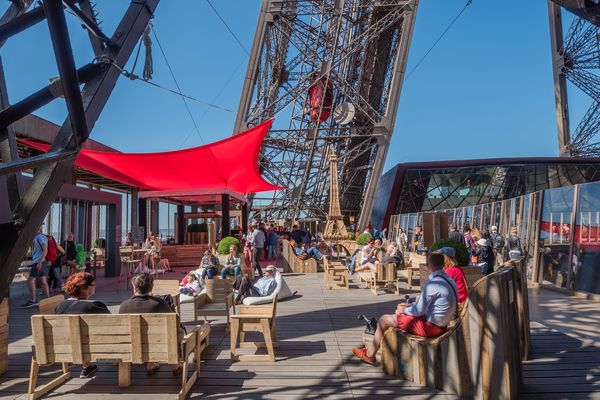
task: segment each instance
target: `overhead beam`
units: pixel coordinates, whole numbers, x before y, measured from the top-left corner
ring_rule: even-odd
[[[587,20],[596,26],[600,27],[600,5],[594,3],[594,2],[586,0],[549,0],[554,3],[564,8],[570,12],[582,18]]]
[[[78,8],[72,0],[62,0],[64,6],[70,10],[81,22],[86,29],[94,36],[99,39],[107,45],[110,45],[111,41],[101,30],[93,19],[93,10],[91,9],[91,5],[89,1],[85,1],[88,7],[89,12],[84,13],[82,9]]]
[[[89,135],[89,131],[85,116],[79,81],[72,50],[63,5],[61,0],[45,0],[43,4],[46,16],[58,69],[60,75],[62,87],[70,120],[73,130],[73,137],[79,139],[76,143],[81,143],[87,139]]]
[[[44,20],[45,16],[44,9],[41,5],[32,10],[0,25],[0,44],[4,44],[7,39]]]
[[[5,296],[18,267],[23,259],[31,241],[63,184],[70,175],[72,168],[72,160],[67,160],[41,166],[35,173],[30,187],[13,213],[13,220],[0,224],[0,299]],[[122,69],[125,65],[154,12],[159,0],[145,0],[131,3],[112,37],[113,45],[106,48],[102,55]],[[111,67],[85,85],[82,94],[82,102],[84,104],[86,127],[91,130],[107,102],[120,74],[120,69]],[[55,139],[51,149],[59,149],[79,151],[85,138],[75,136],[81,132],[72,126],[71,119],[67,117]],[[72,85],[72,81],[65,86]]]
[[[55,85],[61,85],[60,80],[39,90],[22,100],[0,111],[0,127],[9,125],[31,114],[36,110],[48,104],[57,98],[62,94],[62,90],[57,90]],[[90,63],[77,70],[77,74],[79,78],[79,82],[83,84],[88,82],[102,73],[105,68],[107,68],[107,64],[100,64]]]
[[[97,23],[96,18],[91,2],[88,0],[82,0],[78,3],[82,13],[98,27],[98,21]],[[100,54],[104,50],[106,42],[95,35],[92,31],[88,30],[88,34],[93,51],[96,56]]]

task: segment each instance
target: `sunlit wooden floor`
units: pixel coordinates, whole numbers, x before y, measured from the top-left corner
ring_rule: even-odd
[[[213,319],[209,348],[203,355],[201,378],[192,390],[190,398],[243,399],[336,399],[361,398],[452,399],[456,397],[386,376],[378,368],[360,363],[352,357],[351,348],[361,343],[363,324],[356,319],[359,312],[371,316],[393,311],[400,297],[390,293],[374,296],[369,289],[331,290],[324,289],[322,275],[289,275],[285,278],[291,288],[299,291],[299,296],[278,303],[277,323],[280,346],[276,351],[277,362],[245,362],[231,363],[229,359],[229,338],[225,330],[224,319]],[[600,323],[600,305],[551,292],[534,290],[531,294],[532,324],[532,359],[524,365],[524,398],[600,399]],[[124,390],[117,388],[117,367],[110,365],[100,365],[101,369],[93,379],[74,378],[51,394],[47,398],[84,399],[106,398],[118,394],[120,398],[176,398],[179,380],[172,377],[166,366],[154,376],[148,377],[141,366],[132,368],[132,386]],[[19,305],[26,300],[20,287],[14,287],[11,293],[9,363],[9,371],[0,378],[0,398],[26,398],[27,383],[31,356],[29,318],[35,310],[20,310]],[[99,278],[95,299],[105,301],[113,311],[130,293],[124,281],[118,284],[116,279]],[[192,322],[192,306],[183,305],[182,320]],[[58,368],[49,368],[42,373],[47,378],[55,374]],[[170,274],[167,278],[181,278],[181,270]],[[78,376],[79,369],[73,369],[73,375]]]

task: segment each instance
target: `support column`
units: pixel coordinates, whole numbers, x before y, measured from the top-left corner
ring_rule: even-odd
[[[248,231],[248,203],[243,203],[245,204],[242,204],[242,230],[242,234],[246,234]]]
[[[221,227],[222,237],[230,236],[230,208],[229,195],[225,194],[221,194],[221,202],[222,214]]]
[[[565,59],[564,58],[563,33],[562,26],[561,7],[552,0],[548,0],[548,7],[550,30],[552,61],[556,110],[556,116],[558,132],[559,152],[561,156],[571,156],[569,145],[570,145],[569,116],[568,111],[568,103],[566,77],[563,71]]]
[[[140,199],[138,199],[138,217],[137,224],[138,226],[143,228],[144,235],[144,238],[147,237],[148,231],[147,226],[148,228],[147,217],[147,200],[144,198]]]
[[[150,212],[149,231],[151,231],[155,233],[155,235],[160,236],[158,235],[159,223],[159,202],[150,200],[149,203],[150,207]]]
[[[119,276],[121,266],[120,261],[120,257],[117,257],[117,250],[120,243],[117,236],[120,236],[117,231],[117,207],[114,203],[107,206],[107,220],[105,248],[105,276],[110,277]]]
[[[184,211],[184,206],[182,205],[177,205],[177,243],[181,245],[182,244],[184,244],[185,240],[185,233],[186,229]]]
[[[139,206],[138,189],[136,188],[132,188],[131,191],[131,202],[130,207],[131,223],[131,227],[136,226],[137,226],[139,221],[139,216],[138,218],[139,213],[138,206]]]

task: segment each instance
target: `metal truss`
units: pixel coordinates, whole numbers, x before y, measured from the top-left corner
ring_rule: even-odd
[[[393,130],[416,12],[418,0],[263,0],[235,126],[235,133],[239,132],[275,116],[274,126],[263,145],[259,162],[263,175],[272,182],[288,189],[272,193],[271,199],[263,204],[254,201],[253,209],[258,210],[262,218],[293,220],[304,218],[325,218],[328,206],[329,156],[336,153],[338,160],[341,213],[347,216],[360,217],[361,224],[366,225],[371,212],[376,185],[382,170]],[[332,116],[322,121],[313,121],[306,111],[309,107],[309,88],[321,80],[330,81],[333,92],[333,108],[343,103],[351,103],[356,111],[353,120],[345,125],[337,124]]]
[[[6,214],[11,216],[9,220],[0,221],[0,299],[6,295],[11,282],[37,230],[51,206],[63,183],[70,177],[74,160],[93,127],[108,99],[124,66],[152,16],[159,0],[133,0],[111,38],[104,34],[96,21],[94,8],[89,0],[45,0],[28,12],[32,0],[14,0],[0,22],[0,47],[10,37],[46,19],[59,72],[59,78],[17,103],[9,105],[3,70],[0,62],[0,157],[0,177],[5,177],[10,209]],[[17,154],[15,137],[11,124],[59,97],[63,97],[67,107],[68,115],[52,144],[48,153],[19,160]],[[78,69],[75,65],[65,14],[66,10],[75,16],[87,30],[96,57],[92,62]],[[34,173],[31,185],[25,191],[19,181],[21,171],[31,169]]]
[[[597,1],[561,0],[549,0],[549,8],[550,28],[552,48],[556,106],[559,140],[559,148],[561,156],[594,157],[600,156],[600,7]],[[567,80],[591,98],[591,105],[573,132],[570,131],[567,89]],[[561,6],[576,15],[567,32],[563,37]]]

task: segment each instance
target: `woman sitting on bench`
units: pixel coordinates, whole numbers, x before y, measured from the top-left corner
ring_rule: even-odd
[[[55,309],[55,314],[110,314],[110,312],[105,304],[99,301],[88,300],[95,292],[95,279],[92,274],[85,272],[77,272],[69,277],[63,287],[64,292],[70,297],[58,304]],[[83,363],[83,368],[80,374],[80,378],[87,378],[94,374],[97,370],[97,365],[89,363]]]
[[[452,321],[456,314],[457,306],[457,289],[453,279],[444,273],[444,255],[433,253],[428,256],[427,267],[431,273],[427,282],[424,286],[419,299],[414,305],[398,304],[395,314],[382,315],[379,320],[372,347],[355,348],[352,350],[356,357],[369,364],[375,364],[376,360],[375,356],[380,346],[383,335],[388,328],[393,327],[414,335],[426,337],[436,337],[446,332],[448,324]]]

